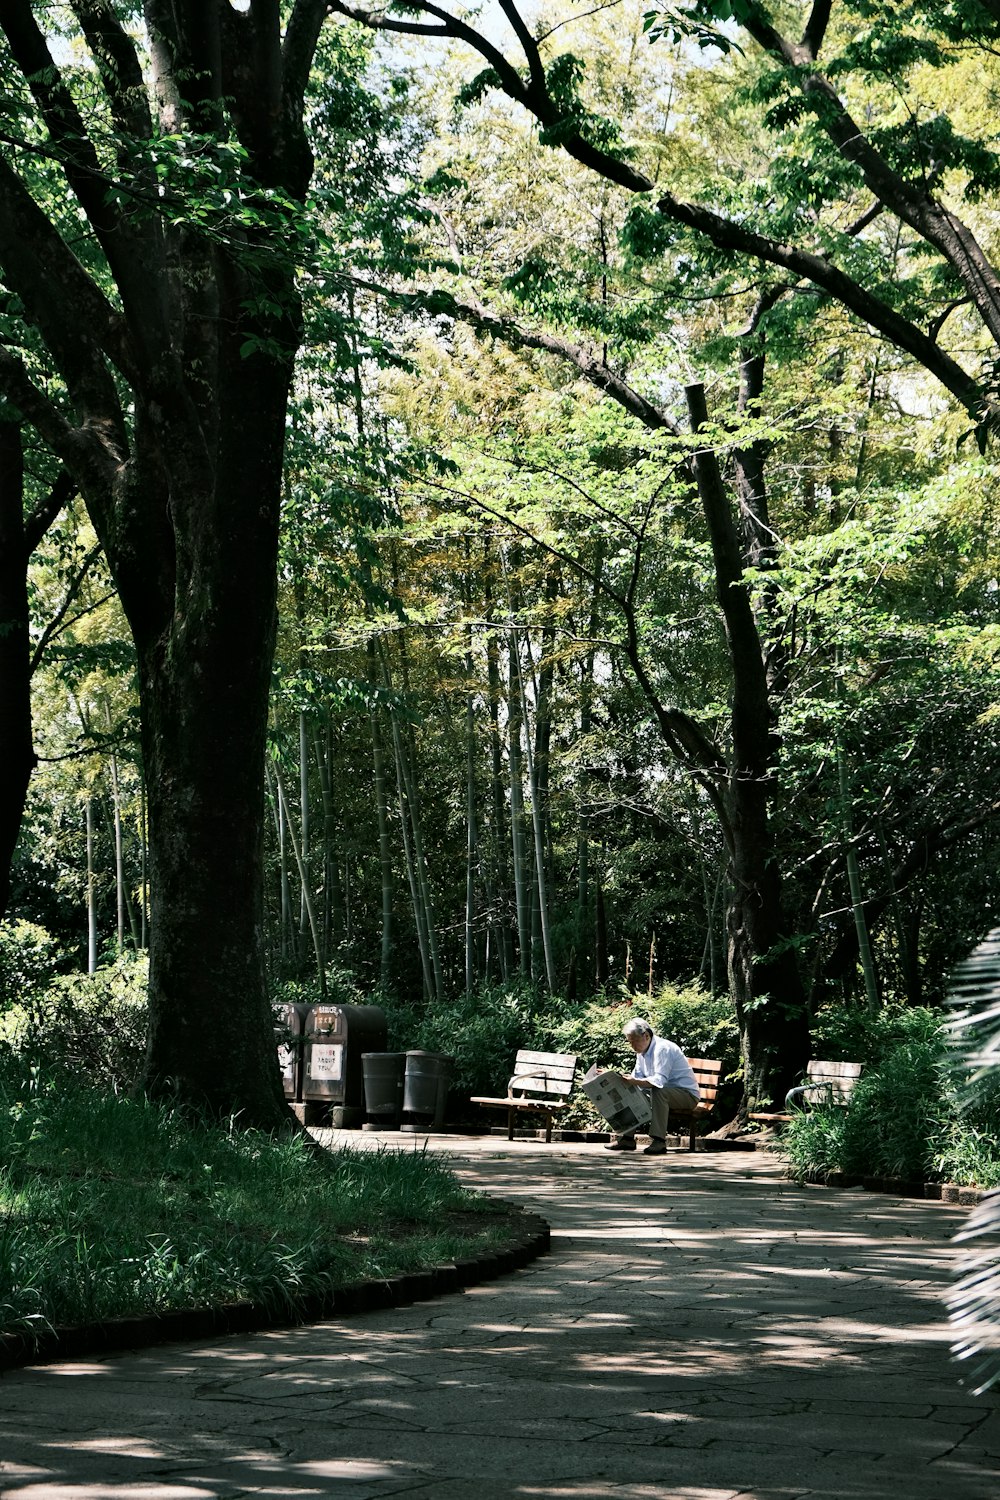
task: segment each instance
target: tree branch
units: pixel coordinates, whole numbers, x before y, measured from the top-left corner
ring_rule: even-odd
[[[130,382],[136,381],[136,369],[124,322],[67,246],[49,218],[42,212],[6,159],[0,156],[0,264],[6,284],[20,296],[30,318],[48,344],[75,401],[82,402],[81,416],[98,409],[106,416],[119,410],[117,392],[98,350],[103,352]],[[77,329],[87,329],[87,340],[80,340]]]
[[[538,44],[525,23],[513,0],[499,0],[500,7],[512,28],[522,48],[528,65],[530,79],[534,88],[541,94],[546,93],[546,79],[544,66],[541,60]]]
[[[500,318],[467,304],[456,302],[456,315],[482,331],[491,333],[512,348],[530,348],[549,353],[572,364],[584,379],[607,395],[651,430],[664,430],[676,436],[681,435],[681,429],[663,410],[648,400],[606,366],[603,361],[581,347],[549,334],[524,328],[511,319]]]
[[[817,59],[824,40],[832,9],[831,0],[815,0],[805,27],[802,40],[802,47],[813,62]]]
[[[152,123],[141,66],[132,41],[116,16],[107,0],[72,0],[72,6],[96,62],[103,86],[108,97],[113,117],[120,132],[136,140],[147,140],[152,132]]]
[[[34,675],[41,661],[46,647],[56,634],[60,633],[63,622],[73,601],[77,597],[85,579],[95,561],[102,555],[103,549],[99,543],[88,552],[68,587],[60,607],[47,624],[32,653],[29,665],[29,677]],[[116,594],[111,593],[101,602],[106,602]]]
[[[30,0],[8,0],[0,9],[0,25],[7,37],[14,60],[32,92],[56,151],[55,155],[104,252],[127,309],[138,310],[148,301],[155,243],[148,219],[134,222],[124,217],[107,190],[112,184],[102,166],[81,115],[32,13]],[[124,111],[133,125],[138,122],[141,105],[124,101],[145,96],[139,63],[132,43],[101,0],[79,0],[80,22],[94,37],[101,76],[119,67],[126,69],[111,95],[113,105]],[[143,255],[135,255],[136,243],[143,245]],[[138,87],[129,87],[137,79]]]
[[[295,0],[285,31],[282,47],[282,69],[285,112],[301,120],[305,94],[308,84],[310,71],[321,31],[330,8],[325,0]]]
[[[512,65],[501,51],[469,25],[427,0],[416,0],[412,8],[436,18],[438,24],[429,26],[414,22],[398,20],[385,14],[350,5],[343,0],[328,0],[328,9],[373,29],[389,31],[412,35],[434,35],[461,40],[478,52],[496,73],[504,90],[510,96],[530,109],[529,92],[516,68]]]
[[[820,123],[844,159],[854,164],[872,193],[943,256],[966,287],[994,340],[1000,344],[1000,276],[967,226],[939,202],[922,186],[910,183],[894,170],[867,138],[828,79],[807,66],[815,62],[816,50],[811,48],[809,26],[813,26],[813,38],[824,30],[830,7],[824,0],[816,1],[803,44],[794,48],[754,6],[742,23],[766,53],[787,66],[799,68],[799,85]]]
[[[855,237],[861,233],[865,228],[884,212],[885,206],[880,200],[876,200],[871,207],[850,223],[843,232],[846,236]]]
[[[664,216],[704,234],[719,248],[734,250],[783,267],[816,284],[924,366],[944,385],[977,420],[981,420],[983,393],[978,383],[925,333],[824,258],[794,246],[782,244],[704,208],[676,199],[669,193],[662,196],[657,207]]]
[[[78,485],[64,468],[57,477],[47,497],[24,519],[24,539],[26,558],[30,557],[60,512],[78,491]]]
[[[642,395],[605,365],[603,361],[582,347],[556,336],[526,328],[511,317],[495,313],[478,303],[465,302],[439,291],[396,291],[380,284],[352,277],[355,284],[382,297],[405,309],[422,309],[432,314],[445,315],[462,322],[514,349],[530,348],[551,354],[573,365],[586,381],[603,392],[650,430],[662,430],[680,437],[682,430],[669,415]]]
[[[0,391],[37,430],[50,449],[60,458],[85,494],[109,494],[121,467],[124,458],[114,441],[114,435],[103,432],[99,423],[91,423],[86,428],[73,426],[63,415],[55,404],[34,385],[20,360],[0,345]]]
[[[34,17],[29,0],[8,0],[0,9],[0,25],[7,37],[13,59],[32,92],[53,143],[59,147],[61,162],[71,187],[103,243],[113,236],[118,226],[118,215],[105,201],[104,189],[106,178],[82,117]]]
[[[497,76],[497,84],[508,96],[524,106],[548,131],[559,132],[560,145],[569,155],[606,178],[633,192],[649,192],[655,187],[654,181],[624,161],[595,146],[576,131],[568,128],[569,123],[552,100],[547,87],[534,79],[527,85],[518,71],[501,51],[471,27],[427,0],[413,0],[413,8],[439,19],[442,25],[433,29],[412,23],[394,21],[380,14],[347,5],[343,0],[330,0],[330,9],[377,30],[394,30],[410,34],[449,36],[464,42],[480,54]]]

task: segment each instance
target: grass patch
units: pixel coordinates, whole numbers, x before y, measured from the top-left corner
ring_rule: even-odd
[[[17,1089],[0,1084],[0,1335],[249,1300],[274,1313],[294,1314],[308,1296],[434,1264],[510,1241],[508,1214],[489,1200],[464,1190],[439,1159],[415,1151],[317,1152],[302,1138],[282,1139],[188,1121],[178,1113],[149,1103],[88,1090]]]

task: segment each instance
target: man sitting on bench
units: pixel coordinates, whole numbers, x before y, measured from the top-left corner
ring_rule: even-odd
[[[650,1128],[651,1143],[643,1150],[648,1155],[665,1154],[669,1112],[671,1106],[688,1114],[701,1097],[699,1086],[685,1055],[675,1043],[656,1036],[648,1021],[633,1017],[624,1028],[624,1035],[636,1054],[636,1061],[630,1079],[650,1094],[652,1117]],[[633,1132],[618,1136],[604,1148],[613,1151],[635,1151],[636,1143]]]

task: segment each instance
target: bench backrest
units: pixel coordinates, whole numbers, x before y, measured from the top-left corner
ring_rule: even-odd
[[[568,1096],[572,1090],[577,1063],[577,1056],[566,1054],[554,1054],[521,1049],[516,1056],[514,1070],[507,1087],[508,1095],[529,1093],[554,1098],[563,1098]]]
[[[846,1103],[861,1074],[863,1066],[861,1063],[812,1060],[807,1065],[806,1074],[808,1085],[824,1085],[832,1102]]]
[[[709,1110],[715,1103],[721,1077],[722,1061],[689,1057],[688,1061],[701,1091],[701,1109]]]

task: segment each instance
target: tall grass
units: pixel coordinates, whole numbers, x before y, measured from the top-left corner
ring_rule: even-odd
[[[283,1139],[189,1121],[174,1110],[94,1091],[0,1084],[0,1333],[23,1332],[47,1324],[70,1324],[249,1300],[273,1311],[294,1311],[307,1295],[435,1263],[443,1257],[496,1242],[499,1230],[492,1204],[463,1190],[439,1160],[423,1153],[390,1151],[319,1153],[300,1137]]]

